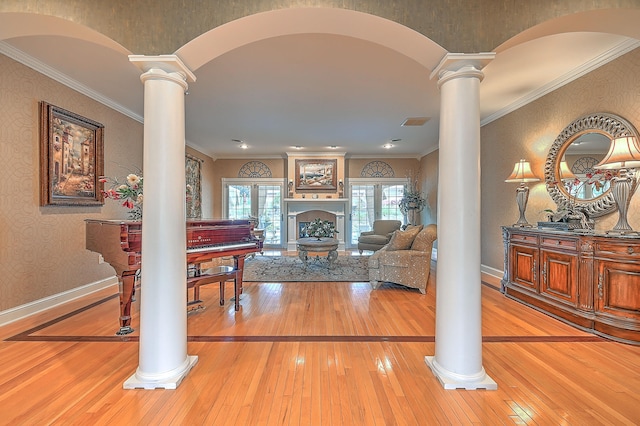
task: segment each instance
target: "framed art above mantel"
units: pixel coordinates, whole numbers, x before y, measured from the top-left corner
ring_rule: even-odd
[[[301,191],[333,191],[337,190],[337,159],[295,159],[295,189]]]

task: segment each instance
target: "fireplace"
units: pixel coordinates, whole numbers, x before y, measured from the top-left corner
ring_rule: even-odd
[[[345,222],[345,215],[348,199],[316,199],[288,198],[284,200],[287,217],[287,250],[292,251],[296,251],[296,239],[298,238],[300,222],[309,222],[316,218],[333,222],[338,233],[335,237],[337,238],[339,243],[338,250],[345,250],[345,244],[346,231]]]

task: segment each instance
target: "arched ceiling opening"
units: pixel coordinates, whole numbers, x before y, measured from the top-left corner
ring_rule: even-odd
[[[217,158],[281,156],[298,144],[308,151],[330,151],[332,146],[353,156],[418,156],[437,149],[439,106],[437,83],[428,77],[446,51],[428,38],[400,24],[375,16],[349,10],[325,8],[293,8],[255,14],[221,25],[190,41],[176,51],[198,78],[191,86],[186,100],[188,144]],[[600,10],[558,18],[529,29],[498,46],[496,59],[485,68],[485,78],[481,86],[481,117],[485,124],[615,57],[637,47],[638,30],[635,24],[640,10]],[[139,70],[127,60],[129,51],[103,34],[69,20],[29,13],[0,13],[0,51],[138,120],[143,120],[143,87],[139,79]],[[429,117],[424,127],[401,127],[406,118]],[[392,139],[400,139],[392,150],[383,150],[382,145]],[[243,140],[250,146],[250,150],[241,151],[233,139]],[[615,24],[603,22],[618,18]]]

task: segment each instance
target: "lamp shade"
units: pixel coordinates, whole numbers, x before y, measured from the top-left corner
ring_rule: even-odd
[[[515,164],[513,171],[509,177],[504,182],[536,182],[541,180],[535,176],[531,170],[529,162],[523,159]]]
[[[608,152],[604,159],[593,168],[612,170],[627,168],[635,168],[640,167],[640,150],[637,139],[633,136],[624,136],[613,139]]]
[[[560,180],[574,180],[577,178],[574,173],[570,170],[566,161],[561,161],[560,166],[559,172],[560,176]]]

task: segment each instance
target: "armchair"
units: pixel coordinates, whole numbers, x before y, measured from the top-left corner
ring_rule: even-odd
[[[418,289],[422,294],[426,293],[431,264],[431,256],[433,244],[437,237],[437,227],[434,223],[425,227],[416,227],[409,228],[405,231],[396,231],[389,243],[372,255],[369,259],[369,279],[374,290],[378,288],[382,282],[390,282]],[[416,228],[418,231],[416,236]]]
[[[370,250],[375,251],[380,249],[389,242],[394,231],[399,230],[401,226],[401,221],[395,220],[376,220],[373,224],[373,230],[369,231],[361,232],[360,236],[358,239],[358,249],[361,255],[364,250]]]

